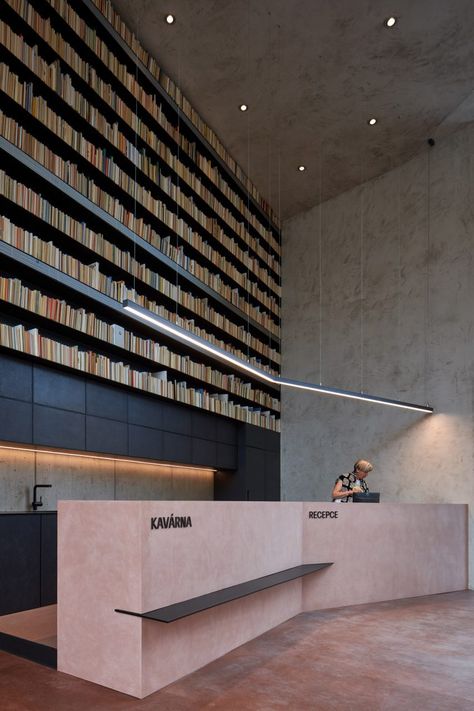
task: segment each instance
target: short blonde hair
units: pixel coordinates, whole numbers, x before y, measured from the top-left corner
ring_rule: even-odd
[[[373,465],[369,462],[368,461],[363,459],[360,459],[355,462],[354,467],[354,472],[358,469],[363,472],[367,474],[371,472],[373,469]]]

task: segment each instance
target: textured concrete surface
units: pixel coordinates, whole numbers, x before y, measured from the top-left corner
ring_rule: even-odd
[[[472,237],[474,233],[474,128],[470,127],[440,141],[434,148],[386,174],[288,221],[284,227],[283,372],[285,376],[415,402],[428,402],[436,409],[433,416],[306,393],[283,391],[282,494],[283,500],[329,500],[334,481],[338,474],[350,470],[356,458],[367,457],[376,467],[367,480],[371,489],[381,491],[382,501],[474,503],[473,448],[474,291]],[[474,533],[471,525],[471,586],[474,582]]]
[[[58,500],[85,499],[175,500],[213,500],[213,473],[205,470],[102,460],[90,457],[73,458],[68,456],[0,449],[0,511],[28,511],[33,497],[33,487],[35,483],[52,484],[52,488],[40,490],[39,494],[43,497],[43,511],[56,510]]]
[[[26,452],[14,452],[0,448],[0,511],[22,511],[27,510],[32,499],[35,473],[35,457],[34,453]]]
[[[199,711],[211,709],[230,711],[273,711],[277,709],[329,711],[471,711],[474,705],[474,592],[465,592],[336,609],[303,614],[231,652],[217,661],[141,701],[9,655],[0,652],[0,692],[3,708],[7,711],[82,711],[89,708],[99,711]]]
[[[40,491],[45,503],[43,510],[56,510],[58,500],[81,499],[90,499],[96,496],[100,499],[114,498],[114,462],[89,458],[77,458],[58,455],[53,455],[38,453],[36,477],[38,483],[52,483],[52,489]]]
[[[181,0],[172,6],[166,0],[114,0],[113,5],[218,136],[277,212],[286,218],[314,205],[321,191],[323,201],[387,170],[418,151],[441,123],[442,131],[453,131],[474,118],[474,105],[465,99],[472,92],[474,81],[474,4],[469,0],[410,0],[358,2],[351,0],[299,0],[293,3],[286,0],[200,0]],[[390,31],[383,26],[383,20],[395,13],[400,22]],[[163,19],[171,10],[177,18],[171,27]],[[367,119],[374,114],[380,123],[368,128]],[[251,107],[245,115],[238,110],[243,101]],[[304,174],[297,171],[299,163],[308,166]]]

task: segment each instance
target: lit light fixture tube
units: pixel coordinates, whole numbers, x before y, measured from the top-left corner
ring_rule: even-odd
[[[377,396],[370,395],[365,393],[346,390],[335,388],[327,387],[320,385],[278,378],[281,385],[309,391],[351,399],[369,402],[378,404],[423,412],[429,414],[433,414],[433,408],[427,405],[420,405]]]
[[[230,354],[225,350],[211,344],[203,338],[190,333],[186,330],[151,312],[129,300],[125,300],[123,304],[125,311],[133,314],[141,320],[149,323],[162,332],[186,343],[195,348],[227,362],[235,367],[250,373],[256,377],[272,384],[277,384],[275,378],[269,374]]]
[[[429,414],[433,413],[433,408],[427,405],[420,405],[353,391],[345,390],[283,378],[278,376],[273,376],[261,370],[230,354],[223,349],[213,345],[201,337],[197,336],[161,317],[151,312],[130,300],[125,300],[123,304],[124,309],[137,318],[150,324],[163,333],[183,342],[195,349],[206,353],[217,359],[224,361],[239,369],[249,373],[255,377],[272,385],[305,390],[340,397],[418,411]]]

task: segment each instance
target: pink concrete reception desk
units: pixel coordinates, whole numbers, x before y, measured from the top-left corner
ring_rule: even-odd
[[[303,611],[461,590],[467,588],[467,505],[332,504],[288,502],[142,502],[73,501],[58,503],[58,670],[142,698]],[[168,624],[116,611],[118,609],[140,614],[309,563],[334,563],[330,567],[179,619]]]

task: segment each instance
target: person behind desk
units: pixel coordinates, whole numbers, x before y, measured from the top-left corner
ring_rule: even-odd
[[[373,469],[373,465],[366,460],[360,459],[355,462],[353,470],[351,473],[340,475],[336,481],[332,493],[332,498],[333,502],[352,502],[352,495],[356,493],[367,493],[369,488],[365,480],[367,476]]]

